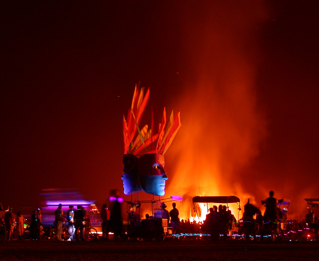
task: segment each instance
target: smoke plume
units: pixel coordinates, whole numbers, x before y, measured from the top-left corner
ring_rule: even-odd
[[[174,97],[174,108],[178,108],[181,112],[182,127],[167,155],[167,163],[170,167],[169,180],[167,191],[168,195],[177,194],[184,197],[184,202],[190,202],[180,206],[181,218],[188,218],[191,207],[191,200],[193,196],[237,195],[242,199],[254,196],[245,193],[244,186],[253,186],[245,178],[236,176],[243,166],[247,165],[258,155],[260,146],[265,136],[265,120],[262,112],[258,107],[258,98],[256,94],[256,73],[258,62],[261,57],[258,48],[258,31],[266,17],[266,13],[261,1],[248,1],[244,3],[240,1],[210,1],[209,6],[205,0],[205,4],[184,7],[185,21],[182,32],[184,39],[181,50],[182,54],[187,60],[179,73],[182,83],[182,89],[178,97]]]

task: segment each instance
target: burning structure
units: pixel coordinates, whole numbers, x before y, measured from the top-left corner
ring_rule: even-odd
[[[256,89],[256,69],[259,57],[256,41],[256,32],[266,16],[263,6],[258,3],[244,5],[233,2],[231,6],[215,2],[208,5],[199,5],[191,12],[196,14],[196,24],[185,18],[182,34],[184,46],[183,52],[189,54],[187,65],[179,69],[182,87],[179,93],[178,98],[174,97],[173,104],[183,111],[183,128],[169,154],[167,161],[172,175],[167,188],[168,194],[178,190],[183,199],[183,204],[179,207],[181,219],[189,219],[193,213],[192,204],[192,198],[196,196],[214,196],[237,195],[242,201],[249,197],[253,203],[259,203],[258,196],[262,197],[268,193],[269,189],[254,175],[247,171],[247,167],[251,166],[253,159],[259,154],[263,140],[266,136],[266,121],[262,110],[258,105],[258,97]],[[237,213],[237,209],[230,206],[233,213]],[[245,7],[251,11],[246,13],[242,11]]]

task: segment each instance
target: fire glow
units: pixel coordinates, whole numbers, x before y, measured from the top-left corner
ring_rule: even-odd
[[[199,223],[203,223],[206,219],[206,215],[208,214],[207,207],[205,203],[199,203],[198,205],[200,209],[200,215],[195,215],[195,217],[192,210],[190,213],[190,222],[192,223],[194,222]]]
[[[184,82],[183,90],[179,97],[174,97],[174,106],[184,113],[183,127],[167,155],[167,166],[174,168],[168,170],[171,174],[168,181],[167,194],[180,194],[183,198],[183,203],[179,206],[180,218],[201,222],[206,218],[207,206],[200,203],[201,213],[200,217],[194,217],[192,200],[193,196],[214,196],[235,195],[242,199],[251,198],[254,204],[254,195],[250,195],[247,188],[255,185],[251,181],[237,175],[241,169],[251,163],[254,158],[258,155],[261,142],[265,136],[265,122],[262,113],[258,110],[255,84],[257,60],[257,55],[246,51],[247,49],[256,50],[253,35],[253,31],[265,17],[263,7],[258,4],[249,5],[250,14],[253,7],[255,15],[244,16],[243,11],[238,13],[236,8],[226,9],[203,21],[203,26],[186,25],[185,35],[187,48],[193,52],[190,56],[190,71],[192,82]],[[237,207],[230,206],[232,213],[237,217]],[[189,34],[198,36],[190,39]],[[217,7],[212,4],[212,10]]]

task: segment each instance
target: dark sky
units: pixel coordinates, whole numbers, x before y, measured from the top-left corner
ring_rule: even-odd
[[[1,2],[1,93],[0,98],[1,132],[1,157],[0,166],[1,180],[0,201],[5,206],[10,205],[17,209],[27,206],[36,207],[39,203],[39,195],[42,188],[78,188],[86,198],[95,200],[100,204],[108,197],[110,189],[117,188],[122,192],[121,178],[123,149],[122,130],[122,117],[130,106],[135,83],[141,82],[141,86],[151,87],[151,96],[147,110],[153,105],[156,122],[160,121],[162,108],[181,110],[181,119],[187,124],[190,113],[182,108],[192,103],[187,93],[196,92],[199,73],[213,69],[214,77],[227,78],[226,68],[232,69],[231,58],[239,68],[242,64],[235,61],[245,60],[252,75],[250,93],[254,93],[252,101],[260,121],[264,124],[255,144],[256,153],[252,153],[228,179],[241,183],[252,196],[256,187],[252,181],[264,185],[264,193],[273,188],[279,197],[286,197],[303,203],[304,196],[319,197],[319,187],[317,151],[319,144],[318,102],[319,90],[319,38],[318,1],[246,1],[242,4],[232,1],[89,1],[71,1],[58,3],[54,1],[37,1],[33,4],[25,1]],[[173,163],[180,156],[173,151],[167,157],[167,172],[174,170]],[[181,144],[186,130],[182,125],[177,143]],[[255,197],[256,202],[267,197],[267,193]],[[208,47],[211,57],[204,56]],[[210,110],[203,110],[202,114],[211,114]],[[213,32],[211,37],[204,37],[208,32]],[[221,73],[215,68],[224,68]],[[203,57],[215,64],[206,61]]]

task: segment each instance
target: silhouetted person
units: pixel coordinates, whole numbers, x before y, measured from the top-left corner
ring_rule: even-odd
[[[67,213],[68,228],[69,240],[71,241],[75,240],[75,219],[74,217],[75,213],[74,206],[72,205],[70,205],[68,210]]]
[[[243,216],[244,220],[246,219],[253,220],[253,217],[258,211],[257,207],[256,207],[249,202],[249,198],[247,203],[244,207],[244,212]]]
[[[21,214],[20,212],[17,212],[16,223],[17,221],[16,228],[18,239],[21,239],[23,237],[24,233],[24,225],[25,219]]]
[[[256,222],[258,226],[258,227],[260,230],[263,224],[263,217],[260,210],[258,209],[257,208]]]
[[[179,226],[179,212],[177,208],[176,209],[176,204],[175,202],[173,203],[172,204],[173,209],[171,210],[169,214],[170,216],[171,221],[171,225],[173,228],[173,233],[177,233]]]
[[[244,220],[244,230],[247,241],[249,238],[250,234],[253,234],[255,240],[256,238],[256,229],[255,231],[256,220],[254,219],[254,215],[258,213],[258,208],[251,204],[248,198],[248,200],[244,207],[243,222]]]
[[[208,229],[209,230],[213,222],[213,214],[214,210],[213,208],[209,208],[209,212],[206,216],[205,225],[206,229]]]
[[[4,209],[2,203],[0,201],[0,211],[3,211]]]
[[[277,206],[277,202],[276,198],[273,197],[274,193],[275,192],[271,191],[269,193],[269,197],[263,202],[266,208],[265,214],[264,215],[264,219],[265,221],[269,221],[273,222],[276,221],[277,217],[276,210]]]
[[[119,201],[123,201],[118,197],[117,196],[115,201],[114,199],[114,202],[111,213],[109,222],[110,230],[110,231],[114,232],[114,236],[118,236],[122,233],[123,229],[122,215],[121,204]]]
[[[163,201],[161,204],[161,218],[165,219],[169,219],[169,213],[166,209],[167,206],[166,205]]]
[[[104,240],[108,240],[108,224],[110,217],[110,211],[108,209],[106,204],[103,204],[102,207],[101,211],[102,225],[102,237]]]
[[[221,214],[222,213],[218,212],[218,209],[216,205],[214,205],[211,211],[213,211],[209,214],[213,214],[210,217],[211,219],[209,227],[209,229],[211,236],[211,240],[214,241],[218,240],[219,238],[219,233],[221,229],[220,228]],[[219,208],[222,212],[222,205],[220,205]]]
[[[36,240],[37,238],[37,223],[36,212],[37,211],[33,210],[31,216],[30,230],[31,238],[32,240]]]
[[[138,225],[140,222],[140,216],[138,212],[139,208],[137,205],[136,210],[137,211],[134,211],[134,207],[131,207],[129,212],[128,213],[130,225],[133,227],[136,225]]]
[[[58,208],[55,211],[55,223],[56,233],[56,237],[58,241],[63,241],[62,238],[62,223],[64,219],[63,214],[62,208],[62,204],[59,204]]]
[[[235,220],[235,218],[230,209],[228,209],[227,212],[228,219],[228,223],[229,229],[232,229],[233,223]]]
[[[306,223],[310,224],[314,223],[314,214],[311,209],[308,209],[308,213],[306,215]]]
[[[6,212],[4,217],[6,229],[6,238],[9,242],[11,239],[13,230],[13,226],[14,222],[13,217],[12,209],[10,206],[9,211]]]
[[[221,219],[221,231],[223,232],[224,236],[224,240],[228,239],[227,238],[229,225],[229,214],[228,214],[226,205],[224,205],[222,206]]]
[[[84,241],[83,230],[84,226],[83,224],[84,218],[86,214],[86,212],[82,206],[78,204],[77,209],[74,214],[75,222],[76,233],[79,229],[80,236],[80,240],[83,241]]]
[[[41,239],[42,229],[43,228],[42,225],[42,215],[41,210],[42,209],[38,208],[36,213],[37,231],[37,239],[41,240],[39,239]]]

